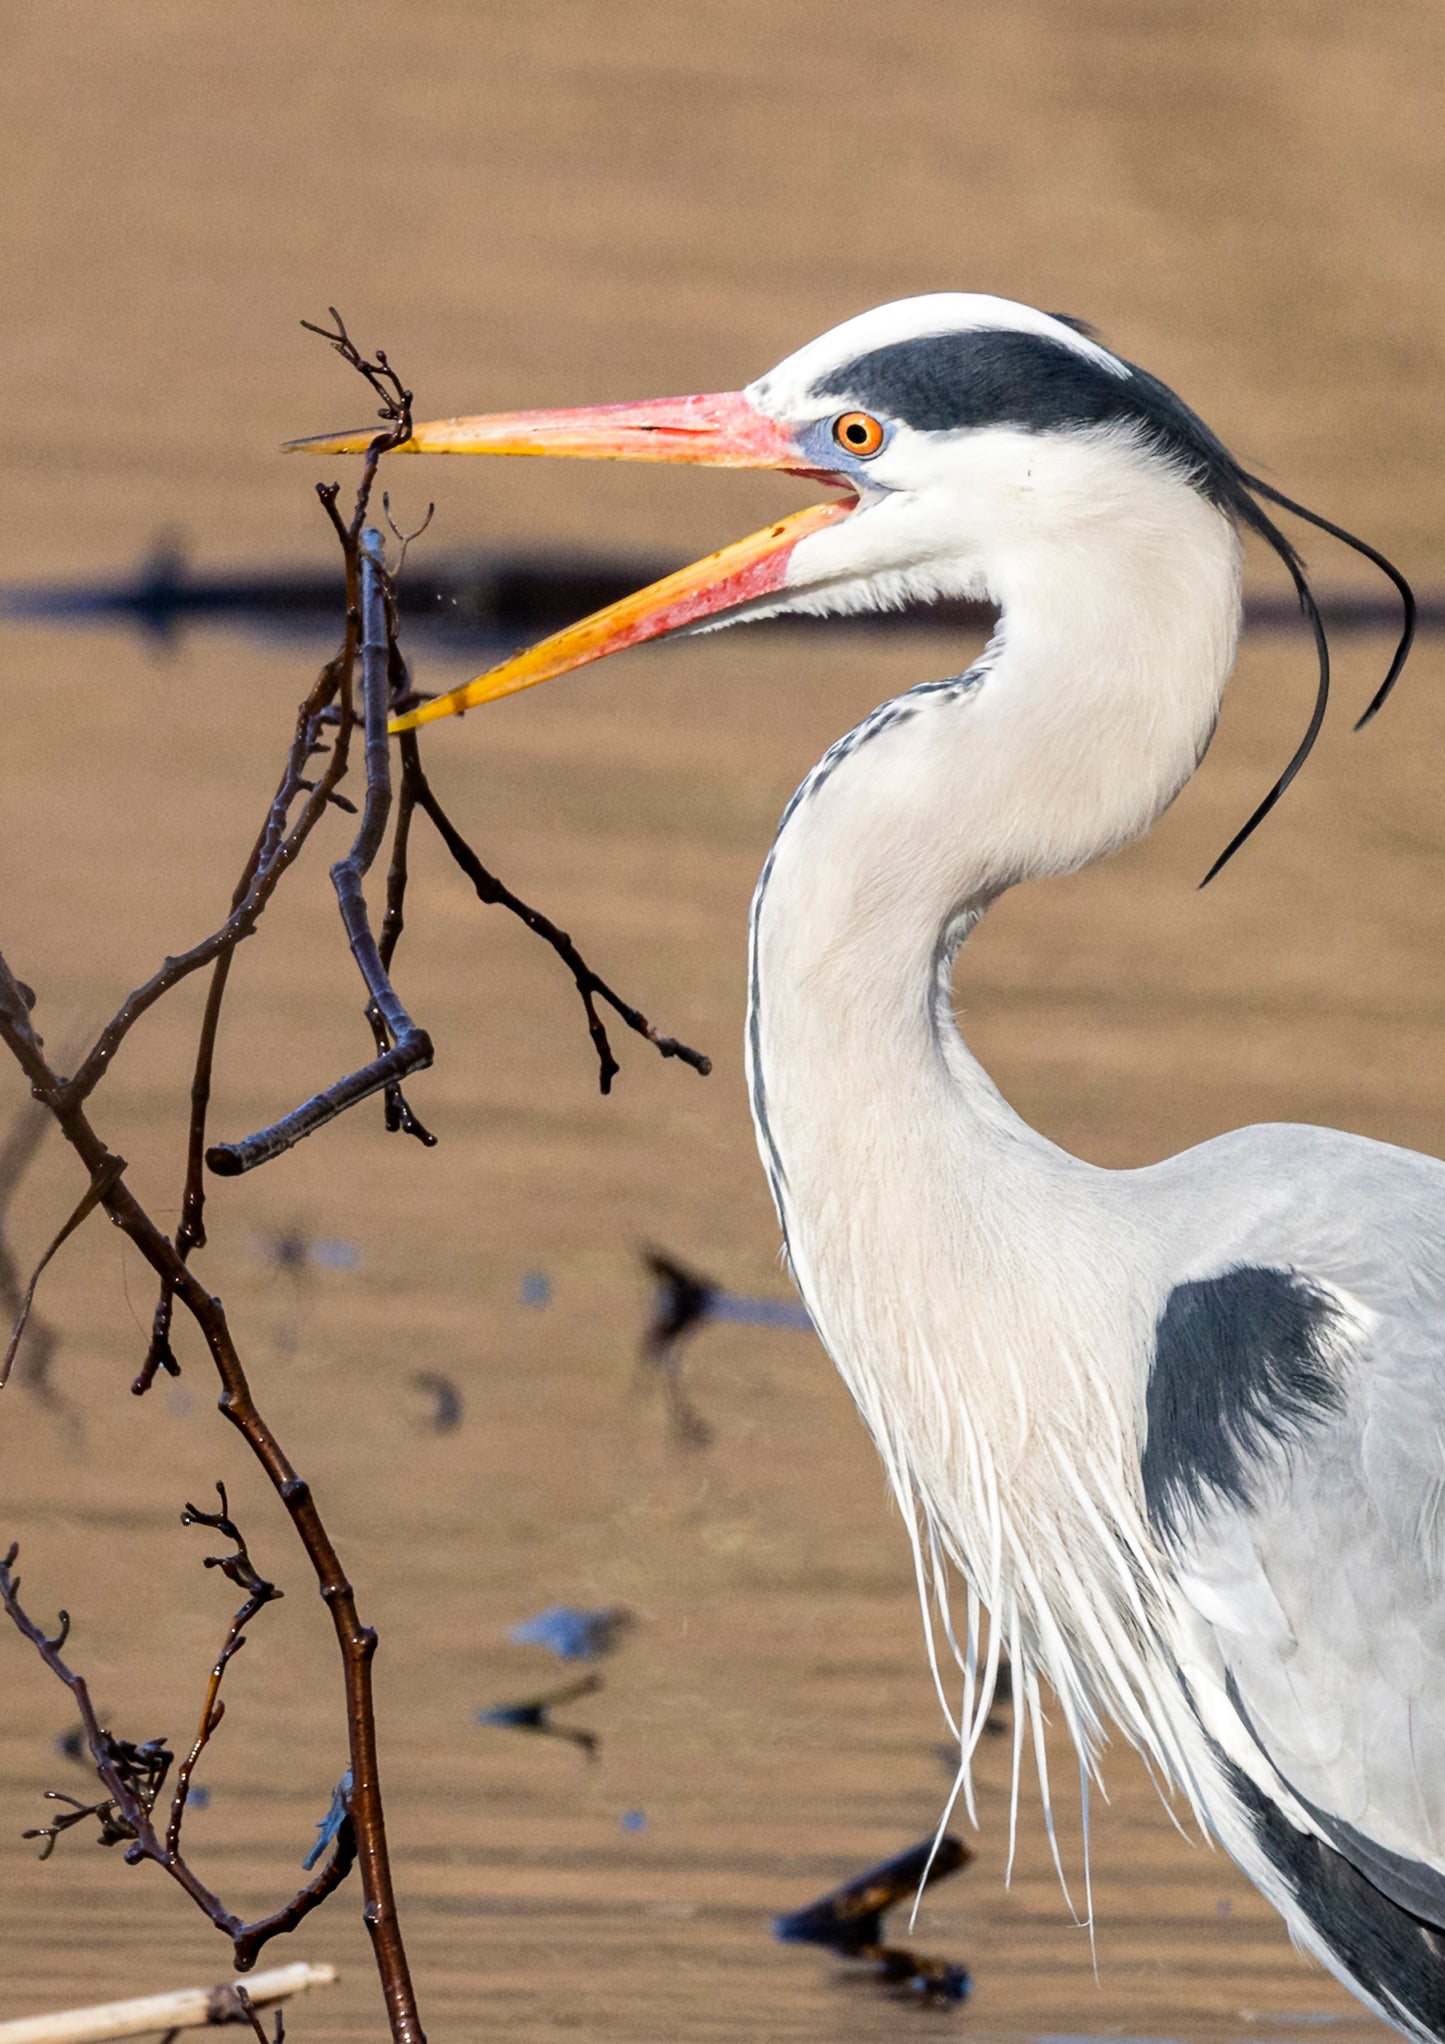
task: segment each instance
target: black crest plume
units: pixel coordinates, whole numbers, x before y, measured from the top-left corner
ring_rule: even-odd
[[[1296,548],[1261,506],[1261,498],[1324,531],[1369,560],[1391,581],[1402,601],[1402,629],[1387,672],[1354,728],[1358,730],[1372,719],[1391,692],[1409,654],[1415,633],[1416,603],[1410,584],[1392,562],[1369,543],[1245,471],[1208,427],[1162,383],[1130,364],[1130,376],[1144,401],[1140,423],[1158,447],[1188,463],[1200,488],[1270,546],[1288,571],[1314,638],[1318,667],[1316,698],[1305,732],[1278,779],[1210,867],[1199,886],[1207,886],[1274,808],[1307,760],[1324,721],[1330,689],[1330,648],[1323,618]]]

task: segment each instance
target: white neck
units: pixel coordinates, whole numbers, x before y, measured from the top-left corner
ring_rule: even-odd
[[[755,896],[749,1064],[759,1136],[801,1292],[877,1440],[911,1526],[913,1499],[1011,1637],[1005,1643],[1054,1682],[1076,1731],[1088,1737],[1104,1704],[1172,1766],[1163,1729],[1138,1722],[1138,1696],[1088,1694],[1074,1670],[1072,1599],[1089,1596],[1083,1553],[1105,1539],[1120,1606],[1135,1592],[1133,1549],[1147,1550],[1131,1455],[1151,1326],[1135,1325],[1140,1218],[1111,1175],[1069,1158],[1017,1118],[967,1051],[950,1012],[950,967],[958,945],[992,898],[1018,880],[1073,870],[1143,832],[1193,773],[1211,734],[1238,633],[1239,549],[1229,522],[1178,479],[1135,466],[1130,511],[1031,550],[1017,546],[989,575],[1004,615],[989,653],[958,686],[917,690],[876,712],[817,767],[791,805]],[[1119,1356],[1139,1356],[1138,1376],[1121,1374]]]

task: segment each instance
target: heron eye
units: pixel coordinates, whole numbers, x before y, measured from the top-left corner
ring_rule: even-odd
[[[838,445],[855,456],[866,458],[876,454],[882,446],[884,439],[884,428],[875,417],[863,411],[851,411],[841,415],[834,421],[832,429],[833,436]]]

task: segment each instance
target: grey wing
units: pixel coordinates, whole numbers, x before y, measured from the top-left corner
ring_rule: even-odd
[[[1339,1896],[1294,1894],[1327,1943],[1361,1942],[1360,1909],[1403,1944],[1417,2019],[1445,2035],[1445,1794],[1445,1165],[1322,1131],[1253,1130],[1219,1145],[1236,1198],[1228,1252],[1213,1270],[1172,1288],[1161,1312],[1146,1399],[1145,1493],[1153,1524],[1173,1565],[1186,1675],[1202,1719],[1258,1795],[1257,1823],[1294,1821],[1278,1851],[1296,1858],[1288,1884],[1304,1881],[1302,1854],[1330,1848],[1309,1879],[1341,1882],[1346,1867],[1358,1875],[1346,1932],[1320,1918],[1345,1906]],[[1272,1188],[1251,1213],[1239,1213],[1239,1147],[1254,1138],[1249,1180]],[[1333,1953],[1356,1979],[1375,1959]],[[1386,1924],[1392,1904],[1406,1919]]]

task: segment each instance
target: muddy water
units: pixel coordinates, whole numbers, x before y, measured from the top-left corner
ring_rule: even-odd
[[[898,2007],[816,1954],[771,1943],[767,1919],[930,1828],[947,1787],[901,1533],[841,1389],[809,1336],[720,1325],[698,1337],[687,1371],[713,1445],[681,1452],[633,1355],[645,1301],[635,1249],[658,1241],[744,1291],[784,1294],[746,1115],[739,1059],[745,902],[781,803],[821,746],[890,690],[963,661],[959,643],[733,635],[532,694],[431,741],[435,778],[508,880],[552,910],[632,999],[717,1059],[707,1082],[627,1041],[615,1096],[599,1101],[578,1005],[557,963],[421,847],[400,977],[440,1056],[414,1098],[442,1139],[433,1153],[384,1135],[370,1109],[216,1198],[206,1280],[226,1296],[264,1403],[330,1517],[382,1643],[378,1674],[397,1877],[429,2028],[446,2036],[848,2040],[957,2029],[1012,2038],[1103,2032],[1279,2037],[1368,2030],[1216,1853],[1180,1838],[1128,1752],[1111,1752],[1093,1839],[1098,1968],[1063,1905],[1027,1788],[1015,1882],[1005,1891],[1008,1739],[985,1747],[977,1863],[928,1901],[917,1941],[976,1972],[966,2014]],[[1438,14],[1405,6],[1374,22],[1345,7],[951,6],[228,8],[136,4],[6,12],[8,574],[74,574],[127,561],[164,525],[209,559],[324,556],[307,472],[272,457],[278,438],[362,415],[338,368],[293,329],[333,298],[403,363],[427,410],[731,385],[834,317],[903,290],[976,283],[1090,314],[1281,479],[1371,532],[1429,583],[1441,518]],[[1202,897],[1192,883],[1292,745],[1310,687],[1302,642],[1251,646],[1208,769],[1148,844],[1096,872],[1007,901],[968,950],[959,988],[969,1034],[1023,1113],[1097,1162],[1134,1163],[1255,1118],[1324,1120],[1432,1150],[1445,1146],[1438,771],[1445,702],[1438,645],[1368,739],[1337,732],[1248,860]],[[194,1343],[179,1382],[130,1399],[151,1292],[127,1247],[94,1225],[56,1260],[41,1301],[60,1338],[54,1407],[6,1393],[2,1535],[21,1539],[34,1603],[71,1609],[76,1653],[112,1723],[185,1737],[229,1604],[178,1508],[224,1477],[262,1566],[287,1589],[235,1666],[191,1844],[234,1907],[259,1911],[290,1885],[344,1759],[328,1630],[284,1527],[220,1420]],[[2,943],[64,1046],[224,903],[306,675],[305,654],[202,635],[157,658],[119,633],[64,637],[7,631]],[[164,1881],[72,1837],[39,1869],[16,1834],[82,1774],[54,1750],[68,1701],[14,1641],[0,1638],[0,2013],[216,1977],[225,1948]],[[341,821],[243,957],[223,1043],[214,1126],[242,1133],[358,1059],[366,1042],[323,871]],[[436,493],[444,539],[707,548],[794,497],[783,484],[522,466],[398,470],[401,507]],[[600,1734],[600,1754],[477,1725],[477,1708],[544,1687],[558,1665],[505,1639],[514,1620],[561,1600],[629,1605],[639,1623],[568,1720]],[[96,1111],[155,1211],[175,1215],[184,1071],[198,1004],[189,990],[136,1032]],[[344,1981],[296,2012],[296,2038],[378,2034],[354,1893],[312,1920],[287,1953],[337,1961]],[[75,1200],[75,1172],[44,1151],[7,1226],[34,1253]],[[278,1236],[350,1243],[356,1263],[277,1264]],[[428,1431],[424,1371],[461,1390],[462,1425]],[[1341,659],[1344,692],[1362,702],[1385,648],[1357,641]],[[1066,1859],[1080,1900],[1076,1807],[1057,1751]]]

